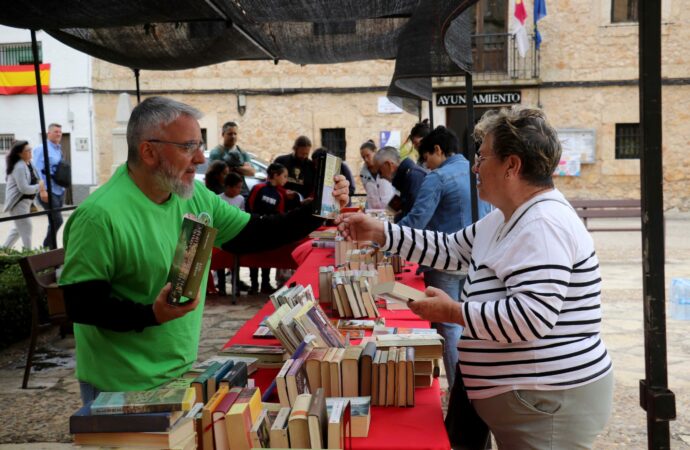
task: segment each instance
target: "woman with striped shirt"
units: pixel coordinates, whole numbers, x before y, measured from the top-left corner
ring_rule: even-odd
[[[475,136],[482,141],[473,170],[477,173],[479,197],[498,208],[478,222],[453,234],[410,229],[356,215],[342,218],[340,228],[346,236],[359,241],[372,240],[412,261],[440,269],[466,269],[468,274],[459,303],[453,301],[440,289],[426,288],[427,299],[410,304],[410,308],[426,320],[457,323],[465,327],[459,344],[459,357],[463,383],[474,408],[491,430],[500,448],[590,448],[610,417],[613,388],[612,363],[600,336],[601,314],[601,281],[598,261],[591,237],[566,199],[553,185],[552,174],[560,159],[561,149],[556,133],[539,109],[514,109],[487,112],[476,126]]]

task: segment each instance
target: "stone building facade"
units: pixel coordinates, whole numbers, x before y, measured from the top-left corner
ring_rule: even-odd
[[[394,61],[372,61],[333,65],[319,65],[301,66],[281,61],[277,66],[267,61],[253,62],[233,62],[177,72],[142,71],[140,77],[141,89],[144,96],[153,94],[168,96],[197,107],[205,114],[200,123],[206,135],[207,145],[210,149],[219,143],[222,124],[231,119],[239,124],[239,145],[269,162],[276,156],[290,152],[294,139],[302,134],[311,138],[315,148],[321,145],[321,129],[344,129],[346,145],[346,160],[356,176],[361,165],[359,146],[369,138],[377,142],[380,131],[399,131],[404,138],[418,118],[405,112],[389,114],[379,112],[378,103],[380,97],[384,97],[393,72]],[[132,70],[99,61],[94,63],[96,134],[99,145],[98,154],[99,177],[102,182],[109,177],[112,162],[111,135],[119,93],[132,90],[135,83]],[[238,104],[238,96],[243,96],[243,107]]]
[[[582,161],[579,176],[556,176],[556,185],[570,198],[640,198],[640,164],[637,158],[621,158],[617,153],[617,136],[623,128],[639,123],[638,70],[638,25],[633,21],[614,21],[611,12],[627,0],[599,0],[576,2],[563,0],[548,2],[548,15],[538,23],[543,39],[537,62],[532,48],[527,64],[516,56],[507,37],[507,49],[501,49],[507,71],[492,71],[490,65],[475,64],[474,93],[519,93],[519,104],[541,106],[557,130],[585,131],[591,135],[590,162]],[[377,111],[378,98],[384,96],[394,69],[394,61],[372,61],[332,65],[301,66],[285,62],[233,62],[178,72],[141,71],[142,95],[167,95],[198,107],[205,115],[201,122],[210,148],[218,143],[221,125],[229,119],[240,123],[240,145],[267,160],[289,151],[294,138],[303,133],[313,139],[314,147],[321,145],[320,134],[322,129],[344,128],[347,145],[346,159],[356,174],[361,164],[358,152],[359,145],[367,139],[378,141],[379,131],[399,130],[404,138],[418,117],[407,113],[384,114]],[[686,126],[690,109],[690,58],[685,50],[690,39],[690,12],[677,0],[664,0],[662,33],[664,202],[666,210],[690,211],[690,156],[686,149],[690,142],[690,127]],[[112,162],[111,139],[118,93],[134,90],[135,80],[129,69],[94,60],[93,66],[96,160],[98,181],[102,182],[109,176]],[[459,117],[463,117],[463,106],[439,105],[439,96],[464,92],[464,81],[461,77],[434,80],[433,122],[455,128],[460,135],[465,130],[457,127]],[[481,0],[485,8],[499,7],[507,29],[514,9],[513,0],[507,3]],[[525,0],[529,26],[531,30],[532,0]],[[245,107],[240,110],[237,99],[243,95]]]

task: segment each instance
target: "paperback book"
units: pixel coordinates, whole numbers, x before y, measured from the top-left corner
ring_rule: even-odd
[[[324,157],[319,159],[317,164],[316,182],[313,209],[313,214],[320,217],[327,218],[334,218],[340,211],[339,205],[333,195],[335,185],[334,176],[340,174],[342,160],[336,156],[327,153]]]
[[[198,217],[188,214],[184,216],[178,241],[167,281],[171,283],[171,290],[168,296],[168,302],[172,304],[182,303],[194,299],[197,295],[202,281],[205,276],[217,230],[209,225],[210,219],[207,214],[202,214]]]

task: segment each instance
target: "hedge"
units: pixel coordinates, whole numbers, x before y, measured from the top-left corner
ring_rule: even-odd
[[[0,349],[4,349],[10,345],[29,336],[31,329],[31,303],[21,269],[18,262],[23,256],[39,253],[44,250],[19,251],[0,247]],[[39,307],[39,319],[47,319],[47,305],[44,298]]]

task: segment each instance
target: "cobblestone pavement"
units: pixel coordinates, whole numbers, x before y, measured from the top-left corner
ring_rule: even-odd
[[[644,377],[644,343],[642,319],[641,239],[639,232],[599,232],[593,234],[601,265],[603,280],[603,338],[614,361],[615,383],[614,410],[608,425],[595,444],[595,449],[646,449],[646,415],[639,405],[638,380]],[[80,406],[78,385],[74,378],[73,358],[74,342],[71,338],[59,339],[56,328],[47,328],[41,335],[38,345],[44,360],[40,366],[44,369],[32,373],[28,390],[20,390],[27,341],[21,342],[0,353],[0,438],[0,449],[27,449],[36,450],[69,448],[68,416]],[[690,322],[668,318],[667,327],[669,385],[676,395],[678,420],[671,422],[672,449],[690,449],[690,422],[686,412],[690,410],[690,339],[687,339]],[[257,312],[266,300],[266,296],[242,297],[238,305],[231,305],[227,298],[209,296],[205,313],[199,358],[203,359],[212,355],[251,317]],[[690,227],[690,215],[675,215],[666,218],[666,287],[674,277],[690,278],[690,242],[687,232]],[[7,232],[0,223],[0,236]]]

